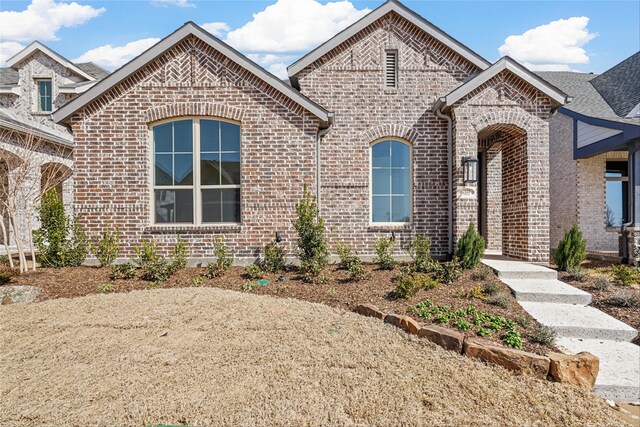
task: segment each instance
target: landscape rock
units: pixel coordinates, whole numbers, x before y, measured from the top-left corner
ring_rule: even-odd
[[[15,286],[5,285],[0,287],[0,301],[2,301],[2,305],[5,305],[15,303],[26,303],[33,302],[41,292],[41,288],[30,286]]]
[[[427,339],[445,349],[455,351],[459,353],[462,351],[464,339],[464,334],[460,332],[439,326],[435,325],[428,325],[421,328],[418,333],[419,336]]]
[[[550,375],[556,382],[575,385],[590,390],[594,387],[599,370],[599,358],[587,352],[582,352],[575,355],[567,355],[559,353],[551,353],[547,354],[550,360]]]
[[[464,341],[464,353],[466,356],[476,358],[490,364],[498,365],[517,373],[533,376],[545,380],[549,372],[550,358],[519,350],[493,344],[493,343],[475,338],[469,338]]]
[[[420,327],[416,321],[409,316],[405,316],[394,314],[388,314],[384,320],[387,323],[391,324],[404,330],[409,333],[414,334],[418,334]]]
[[[373,305],[369,304],[363,304],[357,306],[354,310],[355,312],[365,316],[377,318],[384,320],[386,315],[377,307]]]

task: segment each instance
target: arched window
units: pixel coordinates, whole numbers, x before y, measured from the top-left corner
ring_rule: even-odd
[[[411,221],[411,192],[412,188],[411,179],[411,148],[409,144],[398,140],[381,140],[371,145],[371,223],[407,223]]]
[[[241,219],[240,208],[240,125],[220,120],[198,119],[194,118],[163,123],[153,127],[154,197],[154,222],[158,224],[172,223],[191,224],[230,223],[239,223]]]

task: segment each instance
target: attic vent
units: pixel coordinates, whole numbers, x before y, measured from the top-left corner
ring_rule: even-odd
[[[385,88],[397,88],[398,60],[398,54],[397,50],[385,50],[385,71],[384,75],[385,83]]]

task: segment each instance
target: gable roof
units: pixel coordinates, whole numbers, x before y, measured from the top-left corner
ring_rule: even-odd
[[[473,51],[447,34],[439,28],[431,23],[396,0],[389,0],[312,51],[304,56],[288,67],[288,74],[293,79],[299,72],[329,52],[390,12],[394,12],[418,27],[435,39],[442,43],[482,70],[484,70],[490,66],[489,62]]]
[[[525,81],[551,98],[554,103],[554,108],[564,105],[572,99],[564,92],[529,70],[508,56],[505,56],[485,70],[452,91],[448,94],[440,98],[433,104],[432,109],[434,112],[451,106],[501,72],[507,70]]]
[[[73,114],[161,55],[186,37],[192,35],[198,38],[262,80],[313,114],[325,123],[331,123],[334,115],[322,107],[283,82],[278,78],[245,56],[192,22],[187,22],[181,27],[95,85],[84,93],[68,103],[52,114],[54,122],[62,122],[66,120]]]
[[[18,63],[29,56],[36,51],[40,51],[62,65],[84,78],[91,81],[96,80],[96,78],[84,71],[75,64],[63,57],[46,46],[37,41],[34,41],[22,50],[7,60],[7,66],[12,68]]]
[[[591,80],[591,83],[618,116],[623,117],[627,116],[636,106],[640,104],[640,52],[637,53],[623,61]]]
[[[76,66],[83,71],[98,80],[102,79],[111,74],[106,70],[92,62],[87,62],[85,63],[75,63]]]

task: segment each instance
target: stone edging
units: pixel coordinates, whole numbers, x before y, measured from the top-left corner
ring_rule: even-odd
[[[386,314],[377,307],[369,304],[356,306],[354,311],[359,314],[380,319],[402,329],[408,333],[424,338],[439,346],[462,355],[478,359],[488,364],[500,366],[516,373],[532,376],[541,379],[548,379],[556,382],[575,385],[592,390],[599,370],[599,359],[589,353],[583,352],[574,356],[557,353],[549,353],[545,356],[498,345],[490,341],[466,336],[462,332],[435,325],[421,325],[409,316],[394,314]]]

